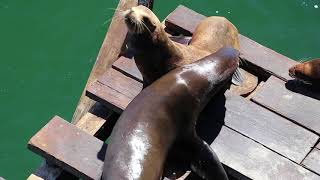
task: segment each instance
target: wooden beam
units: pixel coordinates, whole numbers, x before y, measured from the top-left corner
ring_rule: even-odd
[[[94,102],[85,96],[85,90],[88,85],[95,80],[105,72],[118,57],[126,37],[127,33],[127,28],[123,20],[119,18],[121,12],[138,4],[138,0],[120,0],[117,9],[109,26],[108,31],[102,45],[96,60],[86,84],[86,86],[82,94],[75,112],[71,121],[75,123],[93,106]]]
[[[221,104],[215,97],[211,104],[210,102],[201,114],[206,114],[207,119],[212,119],[209,121],[219,121],[229,127],[243,134],[286,157],[298,163],[300,163],[317,141],[319,137],[316,135],[278,115],[258,105],[230,92],[231,93],[226,93],[226,99]],[[124,110],[131,101],[142,89],[142,83],[136,81],[113,69],[109,69],[98,81],[88,88],[87,94],[95,100],[120,113]],[[202,134],[204,132],[198,132]]]
[[[72,173],[83,179],[100,179],[102,173],[103,161],[107,146],[101,141],[80,130],[76,127],[56,116],[29,141],[28,146],[30,149],[48,159]],[[319,179],[319,176],[285,158],[250,139],[224,126],[219,129],[217,124],[213,123],[213,129],[209,132],[212,134],[217,134],[215,140],[211,145],[224,165],[226,165],[231,169],[238,171],[239,178],[266,179]]]
[[[287,84],[283,81],[277,78],[272,76],[267,81],[261,89],[253,96],[252,100],[257,103],[285,117],[299,124],[304,127],[308,128],[310,130],[320,134],[320,122],[319,124],[320,116],[320,101],[316,99],[306,96],[303,94],[293,92],[287,89]]]
[[[45,126],[36,134],[32,137],[28,143],[28,148],[34,152],[41,155],[46,159],[78,177],[85,179],[101,179],[101,174],[105,151],[104,143],[100,140],[79,129],[75,126],[69,123],[61,118],[56,116]]]
[[[314,148],[303,161],[302,164],[303,165],[307,168],[317,173],[318,174],[320,174],[320,149],[318,148]]]
[[[239,37],[240,42],[240,46],[241,58],[247,61],[247,64],[243,63],[244,66],[248,66],[252,70],[257,72],[256,76],[257,75],[266,76],[266,74],[271,74],[281,79],[286,81],[292,79],[288,74],[288,69],[292,66],[297,64],[297,62],[274,51],[240,34]],[[192,10],[180,5],[173,12],[169,14],[165,21],[165,24],[168,29],[174,32],[179,33],[186,35],[191,35],[194,31],[199,22],[206,17]]]

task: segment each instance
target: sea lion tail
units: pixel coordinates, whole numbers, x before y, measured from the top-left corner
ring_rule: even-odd
[[[238,67],[232,77],[232,83],[235,85],[240,86],[245,80],[245,78],[242,73],[239,67]]]
[[[196,140],[192,147],[194,148],[192,152],[191,169],[198,175],[202,178],[208,180],[216,179],[223,180],[228,180],[228,177],[224,169],[217,156],[210,146],[204,141],[199,138],[194,139]]]

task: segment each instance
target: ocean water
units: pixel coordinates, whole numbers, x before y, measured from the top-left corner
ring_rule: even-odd
[[[0,0],[0,115],[1,119],[0,130],[0,176],[10,180],[26,179],[36,168],[41,163],[41,158],[28,150],[26,146],[29,139],[56,114],[71,121],[72,115],[105,35],[108,25],[118,1],[114,0],[74,1],[6,0]],[[208,16],[215,15],[224,16],[234,23],[242,34],[295,60],[305,60],[320,57],[320,0],[285,0],[281,1],[269,0],[226,0],[222,1],[212,0],[181,0],[173,1],[155,1],[154,10],[161,20],[180,4],[184,5]]]

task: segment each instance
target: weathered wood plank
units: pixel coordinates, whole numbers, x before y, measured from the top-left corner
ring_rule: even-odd
[[[239,36],[240,42],[240,46],[241,58],[245,59],[249,64],[255,66],[250,68],[257,69],[276,76],[284,80],[288,80],[292,79],[288,74],[288,69],[298,63],[291,59],[280,54],[240,34]],[[200,21],[206,17],[192,10],[180,5],[166,18],[165,24],[167,28],[175,32],[181,33],[185,35],[191,35]]]
[[[307,157],[303,160],[302,165],[303,165],[307,168],[319,174],[320,174],[320,149],[318,148],[314,148]]]
[[[315,134],[264,108],[239,96],[237,96],[232,93],[227,91],[225,94],[226,98],[225,107],[226,109],[224,121],[225,125],[271,149],[288,158],[299,164],[309,152],[311,147],[315,145],[319,137]],[[220,104],[210,103],[211,107],[207,107],[209,112],[208,117],[214,121],[216,118],[215,114],[222,113],[219,108]]]
[[[143,79],[142,75],[136,65],[133,59],[129,59],[125,57],[122,56],[112,64],[112,67],[117,70],[129,77],[134,79],[140,82],[143,82]]]
[[[71,124],[56,116],[30,140],[28,146],[34,151],[49,159],[56,164],[71,172],[81,178],[86,179],[100,179],[102,172],[104,154],[107,147],[103,142],[95,138],[80,130]],[[227,166],[240,172],[244,175],[254,179],[316,179],[320,177],[317,175],[279,155],[271,151],[259,144],[226,127],[222,127],[215,140],[211,145],[216,152],[222,162]]]
[[[252,99],[255,102],[270,109],[271,110],[276,112],[307,128],[316,132],[316,133],[320,134],[320,101],[291,91],[286,88],[285,82],[277,78],[272,76],[268,80],[265,84],[255,95]]]
[[[93,114],[89,112],[88,112],[77,122],[76,126],[80,129],[93,136],[95,136],[101,139],[105,139],[105,135],[109,135],[111,133],[111,129],[106,125],[113,126],[114,122],[112,115],[108,116],[104,119]],[[62,179],[66,179],[66,175],[68,179],[76,179],[69,176],[68,176],[68,173],[63,173],[62,169],[56,166],[50,164],[46,161],[43,161],[42,163],[33,174],[30,175],[29,178],[35,178],[49,180]],[[103,133],[100,131],[104,131]]]
[[[82,131],[75,126],[60,118],[56,116],[45,126],[36,134],[31,138],[28,144],[28,148],[42,156],[67,171],[81,178],[86,179],[100,179],[103,164],[104,156],[100,156],[102,152],[101,151],[105,152],[103,148],[104,143],[96,138]]]
[[[252,179],[266,180],[281,179],[286,180],[290,179],[299,180],[308,180],[313,179],[315,180],[320,178],[319,176],[304,168],[296,164],[274,152],[255,142],[243,136],[241,136],[236,132],[224,126],[217,137],[211,145],[211,146],[217,154],[222,163]]]
[[[103,104],[109,108],[119,113],[121,113],[127,106],[130,102],[142,89],[142,83],[136,81],[132,79],[113,69],[109,69],[104,75],[99,78],[99,80],[91,84],[87,89],[87,96]]]
[[[93,136],[105,125],[106,121],[106,120],[93,114],[88,112],[77,122],[76,126],[80,129]]]
[[[264,108],[259,106],[252,102],[248,101],[241,97],[227,93],[227,98],[225,104],[219,104],[211,103],[209,108],[207,117],[213,121],[218,120],[217,116],[222,116],[224,112],[220,108],[221,106],[226,108],[225,116],[219,119],[221,123],[223,120],[225,124],[231,128],[255,140],[273,150],[281,154],[298,163],[300,163],[307,154],[312,146],[317,142],[318,136],[291,122],[274,113],[271,112]],[[106,105],[110,108],[120,113],[125,109],[130,102],[142,89],[142,84],[114,70],[109,69],[107,73],[88,89],[88,95],[98,101]]]
[[[126,37],[128,31],[126,26],[123,20],[117,17],[120,17],[120,13],[129,8],[137,5],[139,0],[120,0],[114,15],[110,24],[105,38],[101,47],[95,63],[90,74],[83,92],[80,98],[79,103],[72,118],[72,122],[76,122],[91,108],[94,103],[93,101],[85,96],[85,90],[88,85],[95,80],[105,72],[118,57]]]
[[[112,67],[127,76],[136,80],[140,82],[144,81],[142,80],[142,76],[135,63],[133,60],[122,56],[118,60],[113,63]],[[242,69],[240,69],[240,70],[245,78],[245,79],[244,83],[240,86],[231,85],[230,90],[231,88],[231,91],[239,95],[243,95],[245,96],[252,92],[256,87],[258,83],[258,78],[250,73]]]

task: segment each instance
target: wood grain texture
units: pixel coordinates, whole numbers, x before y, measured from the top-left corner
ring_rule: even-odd
[[[89,112],[88,112],[77,122],[76,126],[80,129],[93,136],[105,125],[107,121],[104,119],[93,114]]]
[[[227,99],[225,105],[226,110],[224,119],[223,117],[220,122],[225,124],[231,128],[255,140],[269,148],[298,163],[300,163],[307,154],[312,146],[314,146],[318,138],[318,136],[266,109],[258,105],[232,93],[226,93]],[[142,84],[114,70],[110,69],[101,78],[88,89],[88,95],[97,101],[120,113],[124,110],[131,101],[142,89]],[[217,119],[217,115],[223,114],[220,108],[221,104],[210,103],[208,118],[211,118],[213,122]]]
[[[109,69],[104,75],[99,78],[99,80],[91,84],[87,89],[87,96],[103,104],[109,108],[119,113],[123,111],[131,101],[142,89],[142,83],[136,81],[132,79],[113,69]]]
[[[319,174],[320,174],[320,149],[316,148],[314,148],[308,155],[304,160],[302,163],[302,165],[303,165],[307,168]]]
[[[143,78],[142,75],[136,65],[133,59],[129,59],[125,57],[122,56],[112,64],[112,67],[117,70],[129,77],[134,79],[142,83],[143,82]]]
[[[274,152],[255,142],[243,136],[241,136],[236,132],[224,126],[215,140],[211,145],[211,146],[218,156],[220,160],[223,164],[227,165],[231,168],[236,170],[240,172],[244,175],[252,179],[263,180],[307,180],[316,180],[320,178],[319,176],[304,168],[296,164]]]
[[[100,156],[100,154],[105,152],[103,148],[104,143],[103,142],[79,129],[75,126],[71,124],[57,116],[56,116],[45,126],[36,134],[32,137],[28,143],[28,148],[34,152],[42,156],[67,171],[81,178],[86,179],[100,179],[102,170],[104,156]]]
[[[54,117],[51,121],[36,134],[28,143],[28,147],[63,168],[83,179],[100,179],[102,173],[103,159],[106,148],[103,142],[95,138],[80,130],[71,124],[58,117]],[[244,175],[253,179],[316,179],[320,177],[317,175],[292,162],[285,158],[271,151],[259,144],[226,127],[222,127],[215,141],[211,145],[224,165],[241,172]]]
[[[226,102],[225,107],[226,109],[224,121],[225,125],[271,149],[288,158],[297,163],[301,162],[318,140],[319,136],[311,132],[264,108],[250,101],[247,101],[244,97],[237,96],[230,92],[226,92]],[[211,115],[213,121],[215,118],[214,114],[217,114],[218,107],[213,106],[211,109]]]
[[[85,90],[88,85],[95,80],[105,72],[118,57],[127,34],[127,28],[123,20],[116,17],[120,17],[120,13],[125,10],[138,4],[138,0],[120,0],[112,20],[110,24],[105,38],[101,47],[95,63],[88,79],[85,87],[73,116],[72,121],[76,123],[92,106],[94,103],[93,101],[85,96]]]
[[[252,68],[259,71],[264,71],[258,73],[266,73],[274,75],[286,81],[292,79],[288,74],[288,69],[292,66],[297,64],[297,62],[274,51],[240,34],[239,36],[240,44],[240,49],[241,55],[239,56],[249,62]],[[206,17],[192,10],[180,5],[173,12],[169,14],[165,21],[165,25],[169,30],[180,33],[186,35],[191,35],[194,31],[199,22]]]
[[[129,59],[123,56],[118,59],[118,60],[114,62],[112,66],[113,68],[127,76],[140,82],[144,81],[143,80],[142,76],[134,61],[135,60]],[[230,88],[232,92],[233,92],[239,95],[243,95],[245,96],[252,92],[256,87],[258,83],[258,78],[250,73],[242,69],[240,69],[240,70],[245,78],[245,80],[243,84],[239,86],[236,86],[232,84]]]
[[[314,131],[320,135],[320,101],[304,95],[293,92],[287,89],[284,81],[272,76],[268,80],[262,88],[253,96],[252,100],[257,103],[268,108],[269,109],[276,112],[309,129]]]

